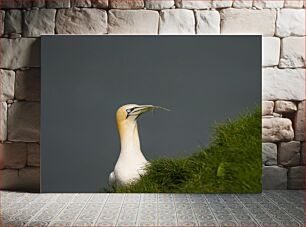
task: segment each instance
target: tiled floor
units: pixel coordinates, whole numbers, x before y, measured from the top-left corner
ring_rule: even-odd
[[[1,194],[1,204],[3,221],[4,226],[95,226],[157,226],[270,226],[304,226],[304,191],[266,191],[261,194],[249,195],[251,194],[38,194],[20,193],[3,191]]]

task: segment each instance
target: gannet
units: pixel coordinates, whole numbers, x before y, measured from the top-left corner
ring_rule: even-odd
[[[119,132],[121,147],[120,154],[115,166],[114,171],[110,173],[109,178],[109,185],[114,187],[127,184],[138,180],[145,172],[145,166],[149,163],[144,156],[141,150],[137,124],[137,120],[139,116],[143,113],[159,108],[164,109],[164,108],[156,106],[150,105],[146,105],[128,104],[123,106],[122,106],[117,110],[116,115],[117,127]]]

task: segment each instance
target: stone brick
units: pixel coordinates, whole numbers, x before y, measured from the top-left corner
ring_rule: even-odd
[[[0,35],[3,35],[4,33],[4,25],[5,15],[5,11],[1,10],[0,11]]]
[[[158,34],[159,14],[157,11],[147,10],[109,10],[109,20],[108,24],[109,28],[109,33],[112,34]],[[126,20],[127,17],[130,20]]]
[[[236,8],[252,8],[253,3],[252,0],[234,0],[233,3],[233,7]]]
[[[195,11],[196,21],[196,33],[199,34],[220,34],[220,15],[218,11],[202,10],[197,10]]]
[[[281,57],[279,67],[284,68],[290,68],[305,67],[305,38],[303,37],[288,37],[282,39],[282,46]]]
[[[55,18],[56,10],[54,9],[32,9],[34,10],[25,11],[24,13],[23,36],[26,37],[39,37],[42,35],[50,35],[54,34],[55,22]]]
[[[221,34],[254,34],[266,36],[273,36],[275,29],[276,11],[269,9],[258,10],[246,9],[239,9],[232,8],[228,9],[224,9],[220,11],[221,19]]]
[[[91,7],[91,0],[70,0],[71,7]]]
[[[262,161],[263,165],[270,166],[277,165],[277,145],[273,143],[262,143]]]
[[[278,164],[284,166],[288,167],[289,166],[298,166],[300,163],[300,142],[296,141],[292,141],[288,142],[282,142],[279,144],[278,151]]]
[[[27,67],[38,67],[40,64],[40,44],[39,39],[31,38],[22,38],[12,39],[0,38],[0,46],[5,50],[2,55],[2,57],[0,63],[0,68],[6,68],[15,69]]]
[[[212,0],[212,8],[222,8],[231,7],[233,2],[232,0]]]
[[[301,141],[305,141],[305,106],[305,101],[298,103],[298,110],[295,116],[294,122],[295,136],[295,140]]]
[[[36,143],[28,143],[27,145],[28,149],[27,162],[27,166],[32,166],[39,167],[40,165],[40,145]]]
[[[145,8],[148,9],[158,10],[163,9],[173,8],[175,3],[174,0],[166,0],[168,1],[162,0],[145,0]]]
[[[289,168],[288,175],[288,189],[295,189],[293,190],[300,189],[304,189],[304,177],[305,175],[304,166],[300,166],[296,167],[293,167]]]
[[[7,103],[5,102],[1,102],[0,109],[0,142],[2,142],[6,140],[7,138]]]
[[[263,189],[274,189],[272,190],[279,189],[287,189],[287,170],[288,169],[277,166],[264,166],[262,172],[263,170],[262,185]]]
[[[4,33],[6,34],[10,34],[14,33],[19,34],[17,33],[22,33],[22,12],[21,10],[11,9],[13,10],[9,10],[6,12],[4,26]]]
[[[280,113],[288,113],[297,111],[297,107],[295,103],[294,102],[288,101],[279,100],[275,102],[275,112]]]
[[[271,142],[288,141],[292,140],[294,137],[294,132],[292,126],[291,120],[290,119],[282,118],[263,118],[262,121],[262,141],[265,142]]]
[[[41,84],[40,68],[30,68],[32,69],[24,70],[17,70],[16,72],[15,93],[15,97],[17,100],[38,101],[40,100],[40,95],[41,87],[40,82]]]
[[[175,4],[177,8],[194,9],[208,9],[212,7],[212,1],[210,0],[179,0],[175,0]]]
[[[306,164],[306,158],[305,160],[306,156],[305,158],[306,153],[305,155],[305,149],[306,143],[304,142],[302,142],[301,145],[301,156],[300,165],[301,165],[305,166]]]
[[[144,1],[142,0],[109,0],[109,4],[110,8],[123,9],[137,9],[144,8]]]
[[[304,81],[305,77],[303,69],[286,69],[268,68],[264,68],[263,71],[263,86],[262,90],[263,94],[263,99],[266,100],[305,100],[305,85]]]
[[[31,8],[32,6],[32,1],[28,0],[1,0],[0,7],[4,9],[12,9],[17,8],[15,9],[20,8],[18,9],[25,8]]]
[[[273,1],[269,0],[254,0],[253,2],[253,6],[257,8],[257,9],[272,8],[282,8],[284,5],[284,0],[271,0]]]
[[[40,188],[40,168],[34,167],[27,167],[20,170],[19,173],[21,183],[20,184],[20,189],[23,189],[29,191],[35,192],[39,192]]]
[[[304,36],[305,34],[305,10],[303,9],[281,9],[278,13],[276,23],[276,32],[275,30],[276,35],[280,37],[295,36]]]
[[[12,104],[12,105],[8,110],[8,140],[13,141],[20,142],[18,141],[25,142],[38,142],[40,138],[40,104],[36,102],[17,102]]]
[[[14,90],[15,76],[15,72],[11,70],[4,70],[0,69],[0,101],[4,101],[11,100],[14,98]]]
[[[68,9],[62,9],[58,10],[56,18],[56,33],[61,34],[103,34],[107,33],[107,12],[101,9],[81,8],[82,9],[74,8]]]
[[[96,8],[108,8],[108,0],[91,0],[92,6]]]
[[[46,3],[45,0],[33,0],[32,3],[32,7],[37,8],[42,8],[46,7]]]
[[[0,186],[2,190],[16,190],[16,186],[18,185],[18,170],[14,169],[3,169],[5,170],[0,170],[0,176],[1,182]]]
[[[45,0],[46,4],[46,7],[49,8],[69,8],[70,6],[70,0]]]
[[[280,48],[280,39],[276,37],[263,37],[262,40],[262,65],[265,66],[275,66],[279,64]]]
[[[274,102],[272,101],[263,101],[262,104],[262,115],[272,115],[273,113],[274,106]]]
[[[9,143],[1,144],[0,142],[0,167],[1,169],[5,168],[9,168],[18,169],[23,168],[26,166],[27,156],[27,147],[25,143]]]
[[[39,192],[40,188],[40,168],[34,167],[28,167],[19,170],[9,169],[0,170],[1,188],[3,190],[13,190],[35,192]]]
[[[167,10],[162,10],[160,14],[161,15],[160,20],[159,34],[195,34],[195,21],[194,14],[192,10],[184,9],[165,9]]]
[[[303,8],[303,0],[284,0],[284,7],[287,8]]]

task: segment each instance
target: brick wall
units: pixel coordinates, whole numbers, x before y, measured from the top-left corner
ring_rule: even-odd
[[[39,174],[40,82],[40,50],[39,37],[43,34],[132,34],[201,34],[205,35],[216,34],[263,34],[263,176],[263,187],[269,189],[303,189],[304,169],[305,162],[303,156],[304,144],[305,56],[305,2],[297,0],[176,0],[0,0],[0,45],[1,49],[0,74],[1,91],[0,96],[0,140],[1,168],[0,173],[2,189],[39,190]]]

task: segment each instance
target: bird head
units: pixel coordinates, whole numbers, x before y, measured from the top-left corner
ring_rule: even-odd
[[[155,109],[163,109],[168,110],[162,107],[150,105],[142,105],[132,104],[128,104],[123,106],[122,106],[118,109],[116,115],[118,125],[120,123],[122,123],[128,121],[134,121],[142,114],[146,112],[151,111]]]

